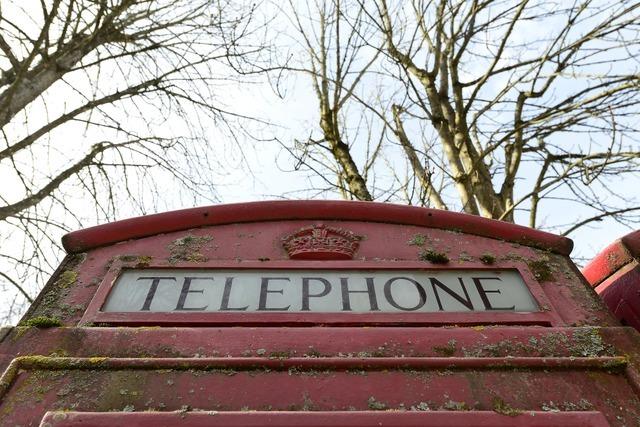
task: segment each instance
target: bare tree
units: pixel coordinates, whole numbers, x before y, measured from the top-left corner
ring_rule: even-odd
[[[304,2],[291,1],[281,9],[295,31],[294,42],[300,53],[299,59],[282,66],[286,71],[303,74],[310,82],[319,110],[318,124],[320,136],[314,132],[305,140],[296,140],[296,146],[290,151],[298,164],[304,164],[317,171],[329,169],[337,180],[329,182],[339,190],[344,198],[370,201],[374,198],[367,184],[367,178],[378,153],[375,147],[361,159],[353,157],[349,139],[354,137],[345,122],[349,114],[348,109],[363,83],[362,79],[381,53],[380,49],[368,49],[363,39],[367,37],[366,12],[357,3],[347,0]]]
[[[53,0],[34,2],[3,0],[0,9],[0,177],[0,286],[15,291],[13,303],[0,313],[7,320],[35,296],[39,286],[57,264],[57,249],[60,233],[88,221],[111,219],[118,212],[144,211],[159,201],[153,196],[170,183],[197,197],[216,197],[212,182],[221,166],[211,155],[210,144],[203,123],[214,122],[220,130],[233,131],[230,121],[239,115],[225,110],[223,100],[234,80],[251,71],[248,67],[262,47],[254,43],[253,6],[225,0]]]
[[[297,30],[305,35],[308,50],[306,74],[347,98],[375,120],[384,144],[377,138],[341,139],[351,158],[359,158],[376,151],[378,160],[398,157],[399,147],[409,173],[398,172],[398,162],[390,162],[395,187],[378,194],[364,175],[350,177],[350,182],[367,183],[369,191],[350,189],[350,195],[366,201],[366,194],[445,209],[454,209],[499,220],[527,222],[530,227],[543,227],[569,234],[579,227],[609,217],[629,224],[639,221],[640,199],[612,183],[639,178],[640,160],[637,113],[640,83],[638,62],[640,18],[640,3],[632,1],[611,2],[592,0],[569,2],[486,0],[414,0],[405,2],[359,1],[346,7],[337,0],[324,0],[308,18],[316,27],[296,22]],[[373,100],[352,88],[374,75],[382,89]],[[552,222],[540,218],[540,208],[564,203],[564,215]],[[361,114],[341,115],[338,121],[344,129],[362,130]],[[341,58],[353,67],[325,68],[323,58]],[[316,89],[320,116],[324,118],[326,94]],[[331,138],[321,118],[319,127],[326,142]],[[331,112],[345,107],[335,96]],[[304,151],[319,144],[315,139],[304,145]],[[337,163],[348,154],[332,152]],[[310,28],[317,28],[318,38],[309,37]],[[327,43],[325,34],[332,34],[332,44]],[[310,159],[296,152],[298,161]],[[325,181],[327,170],[320,170]]]

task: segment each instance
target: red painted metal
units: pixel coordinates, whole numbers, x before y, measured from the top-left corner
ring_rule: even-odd
[[[296,357],[279,358],[251,357],[217,358],[202,357],[194,358],[102,358],[98,359],[86,358],[50,357],[43,359],[25,359],[25,363],[18,363],[19,368],[43,368],[53,370],[67,370],[71,366],[76,369],[93,370],[101,369],[118,370],[147,370],[170,369],[181,370],[200,369],[205,370],[220,369],[288,371],[293,368],[308,370],[316,370],[329,369],[333,371],[363,370],[368,371],[385,371],[390,369],[451,370],[463,370],[467,369],[480,370],[511,369],[519,368],[552,370],[553,369],[581,368],[604,369],[615,367],[626,366],[626,359],[622,356],[609,357],[608,356],[586,358],[564,357],[513,357],[506,359],[502,357],[405,357],[399,358],[377,357]],[[14,359],[20,362],[23,359]]]
[[[375,326],[444,326],[453,324],[471,326],[493,325],[497,323],[507,325],[548,326],[554,325],[551,316],[547,313],[452,313],[448,314],[440,313],[378,313],[374,314],[362,313],[333,313],[329,314],[319,313],[246,313],[120,313],[98,312],[87,316],[88,323],[128,326],[151,326],[155,325],[170,326],[235,326],[239,325],[248,326],[335,326],[344,327],[360,325]]]
[[[640,257],[640,229],[630,233],[622,237],[621,240],[631,255],[636,258]]]
[[[379,426],[394,427],[584,427],[610,427],[601,412],[583,412],[561,413],[534,411],[517,414],[509,417],[489,411],[480,411],[456,413],[444,411],[422,412],[399,412],[393,413],[368,411],[356,412],[314,412],[298,413],[273,411],[269,412],[182,412],[168,413],[99,413],[53,412],[47,413],[40,426],[53,427],[111,427],[124,424],[128,427],[186,426],[193,427],[300,427],[375,427]]]
[[[218,225],[287,220],[333,220],[378,222],[391,224],[412,225],[453,230],[465,233],[518,243],[567,255],[572,251],[573,242],[567,238],[509,223],[454,212],[400,205],[366,202],[322,201],[269,201],[221,205],[186,209],[123,220],[70,233],[63,237],[63,247],[71,254],[131,239],[207,226]]]
[[[70,253],[25,317],[31,321],[59,319],[61,327],[20,327],[11,329],[0,343],[0,369],[6,368],[0,380],[0,426],[104,426],[219,425],[252,427],[257,425],[378,426],[598,426],[624,427],[640,425],[640,334],[619,325],[600,302],[568,257],[570,240],[515,226],[454,213],[384,204],[349,202],[265,202],[191,209],[118,222],[69,234],[64,240]],[[341,270],[517,270],[540,308],[534,313],[275,313],[105,313],[100,310],[122,269]],[[320,223],[362,236],[352,260],[293,260],[282,245],[284,237]],[[429,252],[444,255],[445,261],[430,259]]]
[[[590,300],[592,295],[584,293],[580,273],[567,257],[521,245],[448,230],[380,223],[325,221],[333,226],[346,227],[365,238],[361,241],[357,259],[350,261],[312,261],[290,260],[281,245],[281,238],[296,230],[309,225],[308,221],[291,220],[259,223],[231,224],[157,235],[94,249],[88,252],[77,271],[77,281],[81,284],[65,291],[68,295],[66,304],[84,309],[93,300],[88,313],[98,312],[105,289],[116,276],[119,268],[144,268],[148,267],[171,268],[362,268],[421,268],[518,269],[541,309],[534,324],[543,324],[546,318],[554,325],[578,324],[583,325],[592,324],[609,325],[612,321],[607,312]],[[198,260],[190,261],[172,250],[175,243],[186,237],[208,241],[197,252]],[[436,264],[418,259],[426,247],[447,254],[451,262],[446,264]],[[84,313],[79,310],[57,314],[69,325],[78,324]],[[538,279],[540,266],[547,269],[548,278]],[[484,255],[491,255],[494,263],[489,266],[481,260]],[[422,246],[412,243],[417,235],[426,241]],[[519,316],[512,320],[528,324],[525,316]],[[479,318],[471,316],[465,323],[474,324]],[[68,262],[77,262],[80,256],[71,256]],[[59,274],[70,268],[62,266]],[[326,319],[330,322],[333,316],[327,314]],[[439,325],[435,318],[430,324]],[[100,285],[96,295],[95,285]],[[86,315],[83,321],[90,321]],[[506,319],[498,317],[496,321]]]
[[[620,239],[608,246],[594,257],[581,271],[590,284],[594,287],[601,283],[616,272],[622,267],[633,261],[633,256],[629,253],[627,248]]]
[[[585,266],[583,270],[584,275],[612,312],[621,322],[640,330],[640,229],[619,239],[607,247]]]
[[[291,259],[314,260],[351,260],[359,247],[359,241],[362,237],[356,235],[348,230],[340,229],[332,227],[328,227],[323,224],[319,224],[303,228],[290,235],[283,238],[282,243]]]
[[[633,355],[636,347],[640,346],[640,338],[629,343],[629,336],[624,328],[530,327],[495,325],[490,327],[395,327],[391,328],[365,327],[235,327],[157,327],[149,328],[99,327],[14,330],[3,346],[7,353],[20,354],[52,354],[51,349],[59,350],[59,354],[70,354],[86,358],[100,354],[118,358],[136,358],[146,351],[159,358],[170,357],[186,358],[219,356],[224,358],[255,357],[270,357],[278,359],[296,357],[313,359],[323,357],[386,357],[400,360],[412,357],[440,357],[444,354],[450,357],[575,357],[615,355]],[[606,351],[615,348],[617,352]]]
[[[27,422],[41,419],[35,416],[55,407],[85,412],[122,410],[189,411],[189,407],[200,410],[237,411],[244,407],[250,410],[270,408],[295,412],[308,408],[321,411],[345,410],[351,407],[359,412],[371,407],[396,409],[389,414],[398,414],[401,408],[448,408],[459,414],[474,408],[474,414],[493,409],[500,415],[499,420],[509,425],[513,418],[500,412],[516,413],[542,410],[563,411],[592,407],[606,412],[612,425],[632,425],[637,412],[637,397],[630,389],[620,363],[628,363],[626,357],[615,358],[567,357],[562,360],[545,358],[517,359],[513,366],[509,365],[511,358],[440,358],[420,357],[415,359],[415,366],[393,369],[402,364],[402,358],[387,357],[351,362],[344,355],[338,358],[342,365],[338,367],[308,357],[302,361],[281,359],[241,358],[171,358],[141,357],[128,359],[32,357],[18,358],[12,382],[3,377],[0,383],[9,384],[14,393],[0,397],[0,415],[7,408],[13,409],[5,419],[7,425],[36,425]],[[139,340],[145,336],[144,331],[137,331]],[[613,409],[606,404],[610,401],[617,406]],[[145,351],[154,351],[148,343]],[[556,360],[546,364],[540,360]],[[379,367],[370,365],[380,361]]]

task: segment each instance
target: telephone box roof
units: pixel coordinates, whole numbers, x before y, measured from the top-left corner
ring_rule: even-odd
[[[141,238],[158,234],[214,225],[290,220],[336,220],[359,221],[420,226],[448,230],[507,241],[550,251],[569,256],[574,243],[568,238],[509,223],[456,212],[386,203],[350,201],[330,201],[308,200],[306,201],[266,201],[217,205],[179,210],[127,219],[71,232],[62,237],[63,246],[68,253],[76,253],[128,240]]]
[[[635,259],[640,259],[640,229],[626,235],[615,241],[609,245],[599,253],[586,265],[582,271],[583,274],[594,287],[599,284],[612,275],[623,266],[629,263]]]

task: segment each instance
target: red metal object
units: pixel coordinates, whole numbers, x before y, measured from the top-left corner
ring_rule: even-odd
[[[270,201],[222,205],[187,209],[123,220],[70,233],[63,237],[64,248],[70,253],[78,252],[131,239],[145,237],[158,234],[207,226],[283,220],[332,220],[339,218],[344,221],[365,221],[373,223],[382,223],[419,226],[452,230],[460,232],[518,243],[552,251],[568,256],[573,246],[571,239],[517,225],[454,212],[399,205],[368,202],[320,201]]]
[[[345,260],[352,259],[358,248],[361,237],[356,235],[350,231],[331,227],[327,227],[323,224],[319,224],[303,228],[288,236],[283,239],[283,245],[291,259],[318,260]]]
[[[148,413],[129,413],[124,415],[109,413],[88,413],[60,412],[48,413],[43,420],[43,424],[52,427],[112,427],[116,425],[126,425],[130,427],[182,426],[201,427],[296,427],[300,426],[317,427],[372,427],[377,426],[402,427],[446,426],[451,427],[546,427],[550,426],[575,427],[605,427],[609,426],[602,414],[595,412],[554,413],[537,411],[518,414],[508,417],[492,412],[482,411],[454,413],[444,411],[422,412],[384,413],[370,411],[354,412],[314,412],[298,413],[273,411],[271,412],[236,412]]]
[[[568,257],[571,240],[521,227],[462,214],[385,204],[350,202],[264,202],[191,209],[122,221],[68,234],[64,240],[69,254],[19,326],[0,336],[0,368],[6,369],[0,380],[0,426],[91,426],[212,425],[407,426],[640,426],[640,337],[634,330],[620,326],[596,297]],[[177,270],[306,271],[405,271],[517,271],[539,309],[528,312],[492,311],[367,313],[294,312],[115,312],[103,310],[120,274],[129,269]],[[295,259],[283,246],[283,238],[321,224],[362,237],[352,259],[336,259],[330,250],[323,259]]]
[[[583,274],[601,297],[614,315],[624,324],[628,325],[640,330],[640,229],[617,240],[606,248],[583,268]]]

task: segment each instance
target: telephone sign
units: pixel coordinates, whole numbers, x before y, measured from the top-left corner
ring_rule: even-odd
[[[227,270],[143,270],[125,270],[118,279],[108,298],[103,312],[234,312],[310,312],[325,313],[348,312],[466,312],[484,311],[533,312],[539,309],[517,270],[493,270],[390,271],[382,270],[361,271],[355,270]]]

